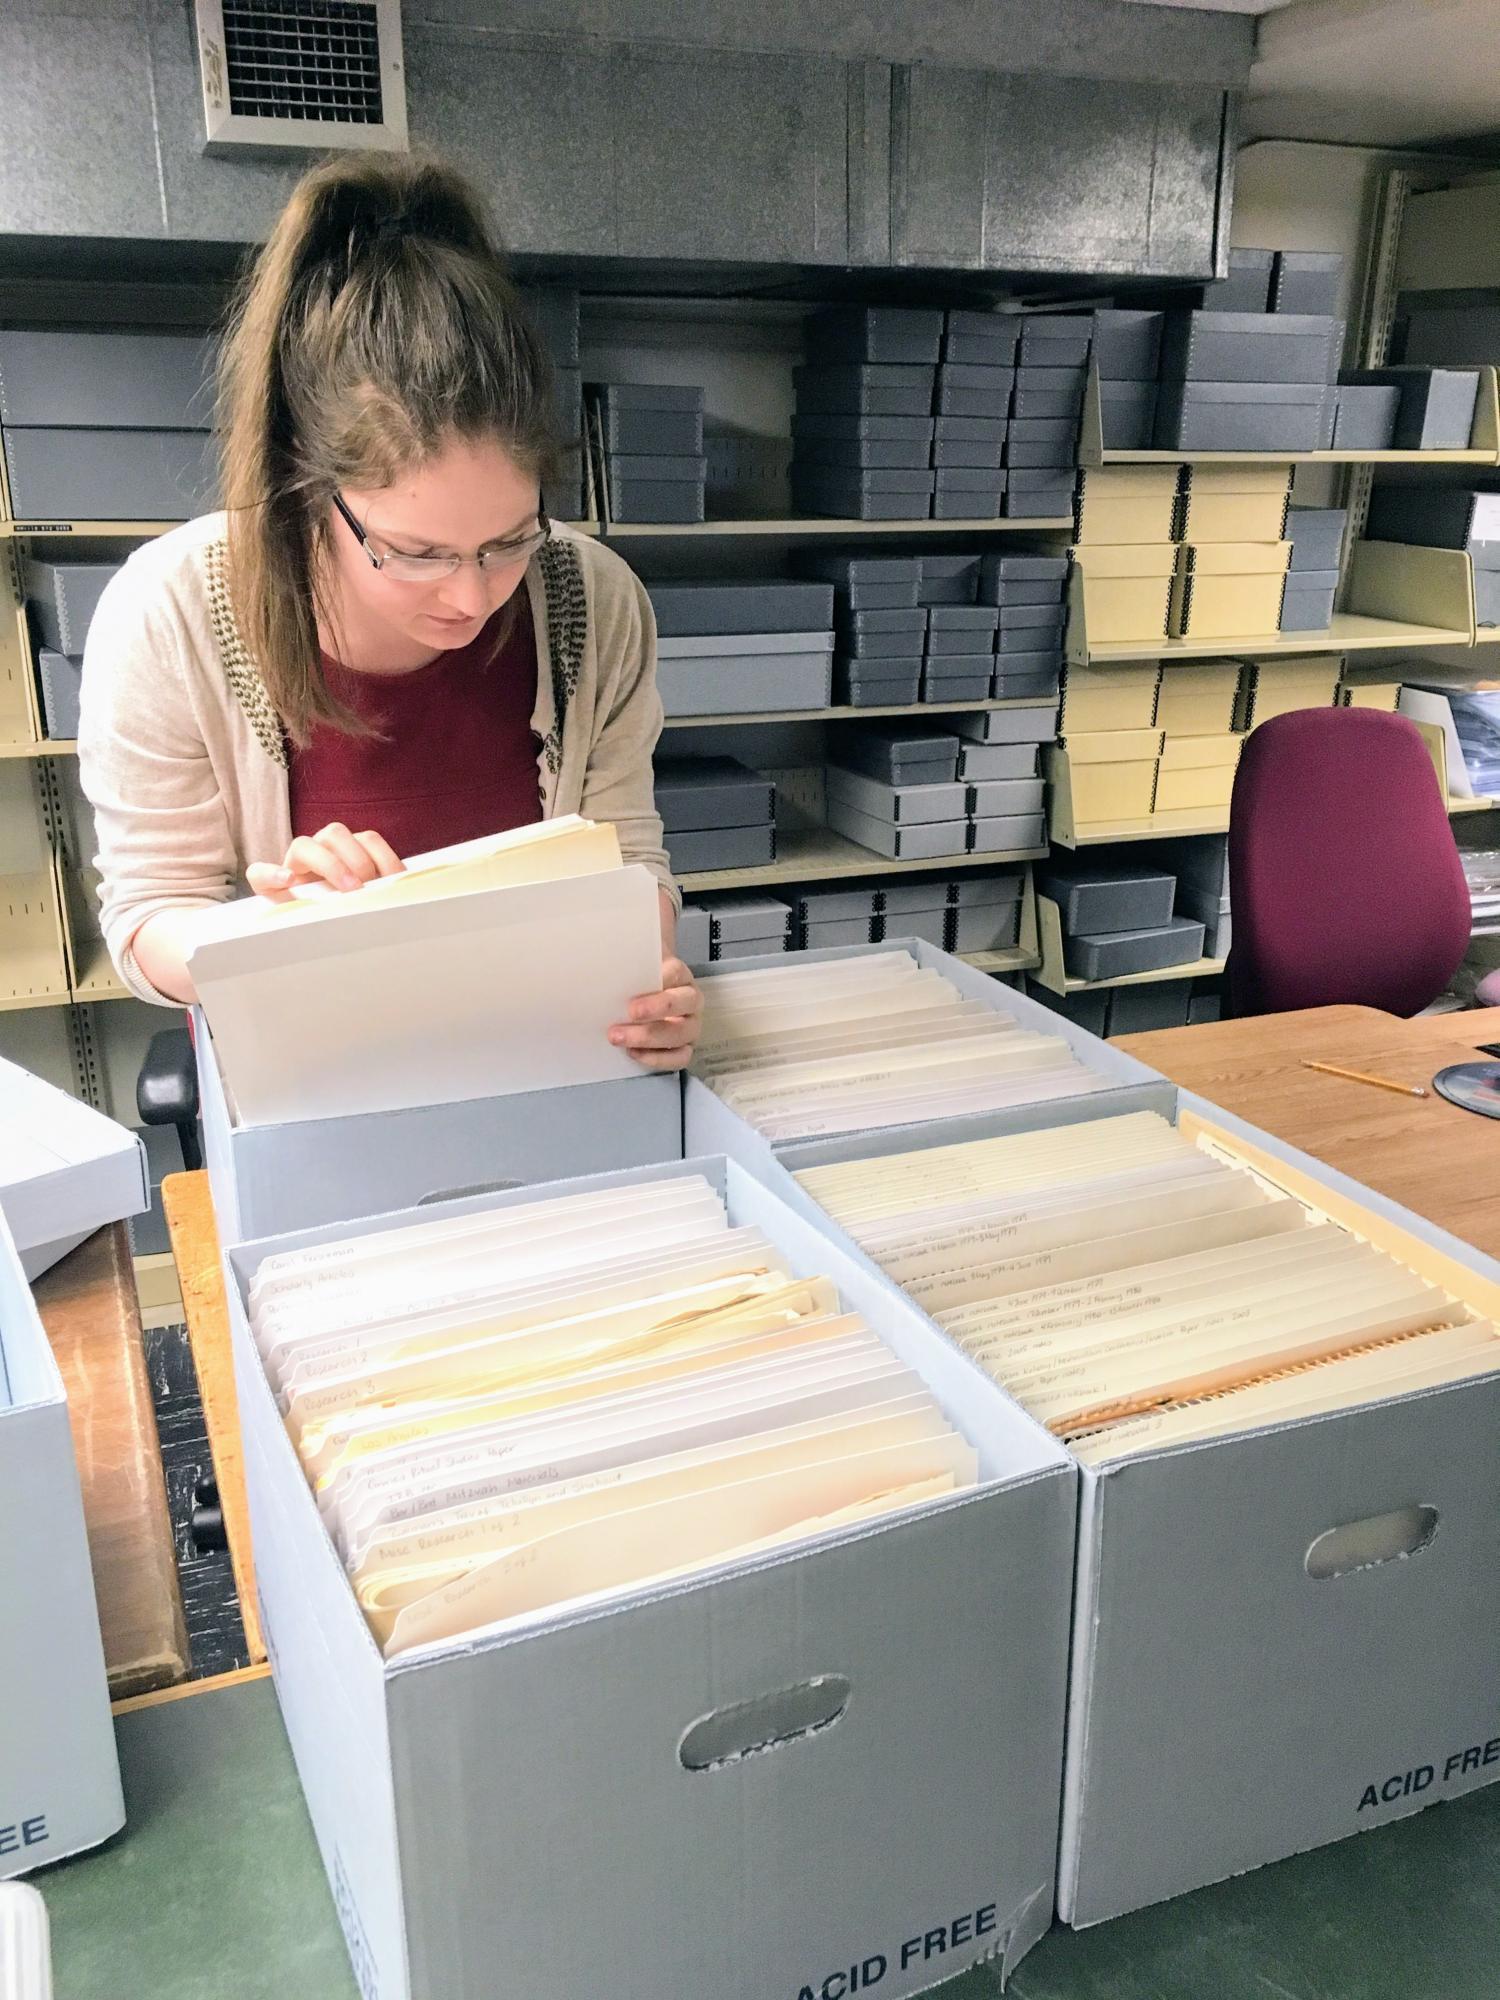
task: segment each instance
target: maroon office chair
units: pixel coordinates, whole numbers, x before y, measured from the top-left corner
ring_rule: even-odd
[[[1441,994],[1468,949],[1472,917],[1468,888],[1428,750],[1415,725],[1396,714],[1354,708],[1302,710],[1271,718],[1252,732],[1243,749],[1231,800],[1229,858],[1233,936],[1224,989],[1230,1012],[1242,1016],[1336,1004],[1362,1004],[1409,1018]]]

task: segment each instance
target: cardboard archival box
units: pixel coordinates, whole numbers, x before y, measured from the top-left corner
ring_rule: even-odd
[[[1245,739],[1241,734],[1227,733],[1166,737],[1159,763],[1154,811],[1165,812],[1228,807],[1239,756]]]
[[[703,1173],[726,1195],[732,1223],[762,1227],[801,1274],[821,1273],[913,1369],[980,1454],[979,1486],[845,1533],[504,1624],[385,1662],[367,1629],[282,1422],[245,1322],[245,1289],[265,1254],[350,1233],[335,1227],[238,1247],[225,1258],[262,1618],[286,1727],[362,1993],[370,2000],[489,2000],[495,1993],[652,2000],[672,1991],[746,2000],[869,1991],[901,2000],[984,1960],[1012,1966],[1048,1927],[1052,1912],[1076,1481],[1065,1454],[1013,1408],[884,1281],[729,1162],[702,1160],[573,1182],[577,1190]],[[453,1205],[458,1214],[525,1199],[513,1193]]]
[[[1224,638],[1278,630],[1291,544],[1283,542],[1183,544],[1179,566],[1172,585],[1169,621],[1173,637]]]
[[[1154,721],[1160,668],[1155,662],[1098,667],[1070,666],[1063,687],[1060,726],[1063,733],[1149,729]]]
[[[1085,631],[1090,644],[1165,640],[1173,578],[1178,558],[1177,545],[1164,538],[1150,543],[1088,546],[1075,549],[1075,575],[1083,607]]]
[[[1056,786],[1066,776],[1074,821],[1083,822],[1141,818],[1152,811],[1158,761],[1163,743],[1159,730],[1112,730],[1074,734],[1046,751],[1048,775]]]
[[[0,1060],[0,1206],[28,1278],[37,1277],[98,1228],[145,1211],[151,1203],[144,1149],[138,1137],[91,1107],[14,1064]]]
[[[1157,697],[1155,723],[1169,737],[1226,734],[1232,727],[1240,674],[1237,662],[1211,662],[1193,665],[1176,664],[1163,671]]]
[[[1500,1725],[1495,1702],[1495,1520],[1500,1517],[1500,1373],[1386,1400],[1142,1454],[1080,1473],[1080,1514],[1059,1895],[1062,1918],[1084,1927],[1389,1822],[1500,1779]],[[1192,1095],[1178,1095],[1184,1131],[1209,1130],[1239,1161],[1491,1317],[1500,1312],[1500,1265],[1386,1198]],[[782,1150],[769,1183],[805,1214],[821,1214],[789,1176],[803,1167],[977,1136],[953,1126],[917,1137],[899,1130],[862,1136],[836,1153],[827,1141]]]
[[[690,1155],[724,1154],[758,1175],[795,1149],[801,1164],[943,1142],[935,1134],[954,1140],[1039,1129],[1119,1112],[1166,1108],[1173,1100],[1173,1089],[1158,1073],[1079,1029],[1043,1005],[923,941],[905,941],[898,933],[906,919],[897,913],[886,917],[888,937],[882,944],[800,953],[796,963],[844,960],[905,948],[921,968],[939,971],[966,999],[974,999],[1014,1018],[1019,1025],[1038,1034],[1061,1037],[1078,1060],[1108,1080],[1108,1088],[1064,1099],[1017,1105],[999,1111],[773,1145],[735,1113],[697,1077],[687,1074],[683,1099],[685,1152]],[[772,956],[734,964],[735,972],[775,967],[786,961]],[[905,1135],[904,1144],[885,1144],[892,1134]],[[702,984],[709,988],[718,968],[709,969]]]
[[[81,1495],[64,1389],[6,1220],[0,1214],[0,1523],[0,1811],[0,1880],[98,1845],[121,1828],[125,1817]]]

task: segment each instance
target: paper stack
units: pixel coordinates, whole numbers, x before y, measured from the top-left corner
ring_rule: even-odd
[[[1089,1463],[1371,1400],[1500,1368],[1500,1344],[1490,1323],[1392,1258],[1205,1147],[1191,1144],[1157,1113],[1140,1113],[1036,1133],[807,1170],[797,1178],[869,1255],[1019,1402]]]
[[[1110,1079],[1087,1070],[1062,1039],[1024,1029],[1014,1017],[963,994],[936,970],[922,968],[906,951],[894,950],[845,959],[720,975],[705,983],[703,1029],[692,1071],[771,1143],[965,1114],[1075,1095],[1107,1087]]]
[[[758,1228],[730,1228],[720,1196],[692,1174],[396,1227],[266,1258],[249,1298],[253,1336],[330,1532],[375,1635],[388,1655],[505,1620],[752,1554],[975,1483],[978,1460],[913,1374],[856,1313],[844,1312],[830,1279],[796,1276]]]
[[[409,859],[403,872],[343,894],[315,885],[283,905],[251,897],[205,913],[203,934],[188,962],[240,1123],[294,1122],[613,1080],[644,1073],[606,1038],[634,997],[659,988],[661,958],[658,889],[645,867],[623,864],[615,827],[568,816]]]

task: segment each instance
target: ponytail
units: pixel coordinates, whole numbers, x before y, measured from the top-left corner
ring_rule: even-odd
[[[382,488],[435,453],[450,437],[494,437],[523,471],[544,481],[554,470],[557,451],[550,362],[511,282],[477,194],[456,171],[430,158],[367,152],[315,167],[300,181],[247,276],[225,341],[220,378],[223,485],[229,516],[229,581],[236,621],[289,737],[301,745],[316,722],[360,727],[329,693],[321,671],[318,626],[330,503],[340,487]]]

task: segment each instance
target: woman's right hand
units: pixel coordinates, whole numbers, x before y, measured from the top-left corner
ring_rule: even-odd
[[[315,835],[294,839],[282,864],[256,863],[247,867],[246,880],[253,893],[275,902],[287,901],[297,887],[318,881],[337,891],[351,891],[374,879],[404,872],[404,863],[380,834],[369,830],[355,833],[338,821],[324,827]]]

